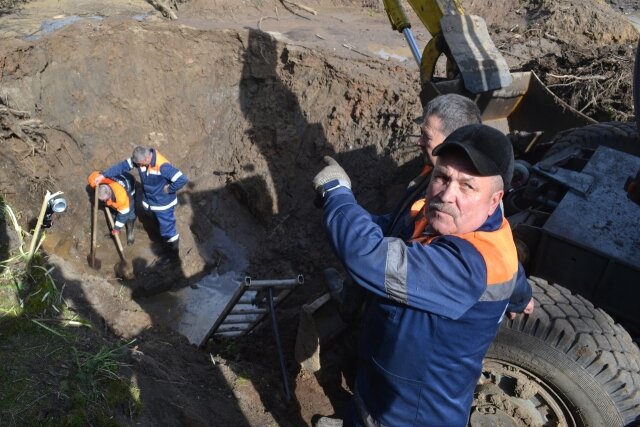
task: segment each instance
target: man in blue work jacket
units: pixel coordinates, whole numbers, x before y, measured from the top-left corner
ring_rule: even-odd
[[[424,160],[424,166],[421,172],[408,185],[402,197],[395,206],[393,211],[376,219],[376,221],[382,228],[385,236],[406,237],[406,227],[412,222],[408,211],[416,200],[423,198],[435,163],[435,157],[432,151],[443,142],[447,136],[460,127],[471,124],[481,124],[481,114],[478,107],[470,98],[457,94],[444,94],[434,98],[425,105],[423,117],[420,124],[420,136],[417,143]]]
[[[134,149],[131,157],[120,162],[103,171],[103,175],[99,175],[96,179],[98,184],[105,176],[117,176],[136,167],[139,173],[143,194],[142,205],[144,209],[153,213],[158,222],[160,234],[168,247],[167,253],[157,261],[161,265],[179,260],[179,234],[177,230],[174,210],[178,202],[176,192],[187,184],[188,179],[180,170],[176,168],[156,149],[139,146]]]
[[[356,283],[374,295],[364,320],[360,343],[361,364],[358,369],[354,394],[354,411],[344,425],[367,426],[466,426],[476,383],[481,373],[482,360],[506,311],[531,313],[533,309],[530,287],[519,267],[511,230],[500,209],[500,202],[513,173],[514,162],[512,146],[504,134],[487,126],[476,124],[465,126],[451,133],[433,153],[437,158],[421,209],[413,209],[414,230],[409,240],[385,236],[376,219],[356,203],[349,177],[333,159],[326,157],[327,166],[316,175],[312,184],[323,199],[325,227],[334,250]]]
[[[374,220],[381,228],[385,237],[399,237],[405,239],[410,238],[413,232],[413,216],[411,210],[416,201],[424,198],[424,194],[431,176],[435,160],[433,150],[443,142],[447,136],[460,127],[471,124],[481,124],[481,113],[478,107],[470,98],[457,94],[444,94],[434,98],[425,105],[422,119],[420,123],[420,136],[417,143],[424,161],[424,165],[419,175],[414,178],[408,185],[392,211],[383,215],[375,216]],[[361,313],[364,302],[364,291],[359,288],[348,279],[345,281],[335,268],[328,268],[323,271],[325,282],[332,295],[338,302],[338,310],[343,320],[350,324]]]

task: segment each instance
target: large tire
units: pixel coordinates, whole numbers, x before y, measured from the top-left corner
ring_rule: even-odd
[[[627,332],[602,310],[595,308],[590,302],[566,289],[537,278],[530,278],[537,306],[531,316],[518,315],[515,320],[504,321],[495,340],[485,357],[483,373],[476,391],[470,426],[494,425],[539,426],[631,426],[640,424],[640,352]]]
[[[598,146],[602,145],[640,157],[640,133],[635,123],[606,122],[588,125],[580,128],[569,129],[556,135],[550,143],[552,144],[543,157],[548,157],[572,145],[578,145],[582,147],[595,150]]]

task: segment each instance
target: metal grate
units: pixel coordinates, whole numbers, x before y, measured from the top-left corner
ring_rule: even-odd
[[[290,400],[290,393],[282,348],[275,312],[276,306],[296,287],[304,283],[302,274],[293,279],[275,280],[253,280],[249,277],[245,277],[244,282],[240,284],[214,324],[200,343],[200,347],[204,346],[211,336],[234,337],[246,335],[269,314],[271,314],[272,326],[280,363],[286,395]]]

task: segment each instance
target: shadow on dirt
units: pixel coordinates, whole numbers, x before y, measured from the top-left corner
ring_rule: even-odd
[[[277,71],[278,67],[293,74],[304,73],[290,57],[286,48],[279,52],[274,39],[269,34],[250,29],[244,60],[239,97],[243,115],[251,125],[246,132],[268,163],[270,183],[260,178],[232,183],[231,188],[238,199],[251,213],[271,230],[282,227],[286,230],[279,241],[281,247],[295,247],[300,252],[291,254],[291,260],[304,266],[304,253],[315,253],[327,263],[335,261],[325,240],[321,225],[321,211],[314,206],[314,195],[311,185],[312,178],[323,166],[322,155],[333,156],[350,174],[356,194],[369,201],[374,197],[379,198],[380,181],[389,170],[403,177],[414,172],[399,171],[389,156],[382,157],[370,146],[339,153],[328,143],[322,123],[310,123],[296,96],[281,79]],[[344,358],[327,348],[322,357],[326,362],[324,370],[315,376],[335,414],[341,415],[351,394],[342,386],[342,376],[353,373],[352,367],[343,365],[345,360],[352,361],[353,357]],[[298,386],[291,401],[286,403],[281,400],[281,393],[274,394],[274,385],[255,380],[254,384],[266,409],[271,411],[280,425],[305,425],[300,402],[314,399]],[[254,363],[263,364],[266,370],[279,366],[271,333],[251,334],[245,339],[243,356]],[[287,361],[289,383],[295,385],[301,367],[292,358],[295,343],[297,316],[283,327],[284,344]],[[329,265],[305,265],[313,276],[320,277],[319,271]],[[322,284],[315,282],[315,292],[325,292]],[[297,312],[300,305],[284,304]],[[417,167],[412,162],[407,167],[413,171]],[[273,200],[268,194],[274,194],[277,200]],[[356,351],[353,345],[347,351]]]
[[[142,404],[142,412],[136,416],[124,411],[117,417],[124,426],[134,422],[141,425],[194,426],[210,426],[212,418],[216,420],[216,425],[228,427],[250,425],[242,413],[233,394],[233,390],[219,366],[215,366],[208,355],[189,345],[184,338],[159,326],[136,335],[134,345],[127,351],[124,362],[128,365],[121,374],[128,375],[133,386],[139,390],[139,395],[132,394],[127,400],[132,401],[138,399]],[[65,299],[72,302],[72,307],[83,314],[95,325],[103,325],[103,315],[94,309],[95,303],[87,299],[82,287],[96,284],[73,280],[63,273],[55,269],[54,274],[58,283],[65,283]],[[106,341],[115,342],[117,337],[106,333]]]

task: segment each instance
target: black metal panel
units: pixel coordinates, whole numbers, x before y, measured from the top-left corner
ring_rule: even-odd
[[[618,261],[640,271],[640,208],[625,196],[624,184],[629,176],[634,176],[640,168],[640,158],[601,146],[597,150],[582,172],[594,176],[594,183],[590,192],[586,196],[568,192],[543,227],[547,233]]]
[[[634,329],[640,330],[640,294],[639,275],[638,271],[623,265],[614,265],[607,277],[606,281],[598,290],[593,299],[594,304],[602,308],[619,321],[633,325]]]
[[[533,275],[559,284],[590,299],[594,293],[604,274],[609,261],[607,258],[592,251],[564,241],[546,234],[538,247],[537,261],[534,267]]]

